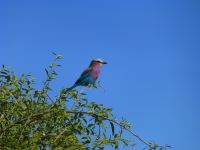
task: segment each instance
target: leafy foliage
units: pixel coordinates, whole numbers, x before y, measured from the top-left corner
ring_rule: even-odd
[[[131,126],[123,117],[121,121],[117,121],[117,120],[112,113],[112,109],[104,107],[102,104],[97,104],[94,102],[89,102],[83,90],[79,92],[74,89],[67,92],[66,88],[60,90],[57,95],[52,95],[50,83],[56,78],[57,74],[54,67],[58,67],[57,60],[61,59],[61,55],[54,54],[55,58],[54,62],[45,70],[46,74],[46,80],[44,81],[41,89],[34,88],[35,81],[30,74],[25,75],[23,74],[19,77],[16,76],[14,72],[10,71],[7,67],[3,66],[0,71],[0,149],[54,149],[58,150],[65,149],[72,150],[103,149],[107,146],[111,146],[115,149],[119,148],[120,143],[126,147],[130,146],[134,148],[135,143],[133,143],[123,136],[123,130],[130,132],[133,136],[142,142],[150,149],[165,149],[170,146],[163,147],[147,142],[138,136],[131,130]]]

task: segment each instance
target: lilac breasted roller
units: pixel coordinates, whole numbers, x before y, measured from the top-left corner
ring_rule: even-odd
[[[108,63],[100,59],[95,59],[93,60],[92,60],[88,68],[84,70],[78,79],[75,83],[74,85],[67,89],[67,91],[68,91],[78,86],[87,86],[91,85],[95,87],[95,82],[100,74],[100,71],[103,64],[107,64]]]

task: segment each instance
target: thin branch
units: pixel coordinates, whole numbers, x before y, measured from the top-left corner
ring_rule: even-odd
[[[19,124],[21,124],[25,121],[29,120],[29,123],[33,121],[34,120],[36,120],[34,119],[45,114],[49,113],[51,111],[47,110],[49,111],[45,111],[41,113],[37,114],[24,118],[12,123],[4,129],[1,131],[0,130],[1,134],[1,137],[3,133],[14,126],[14,125]]]
[[[64,111],[67,113],[81,114],[85,114],[97,117],[100,117],[104,119],[105,120],[111,121],[112,122],[116,124],[130,133],[143,143],[148,146],[151,147],[151,143],[149,142],[148,142],[139,136],[130,129],[123,126],[117,121],[103,116],[99,116],[96,114],[92,112],[88,112],[80,111],[82,112],[70,111]]]

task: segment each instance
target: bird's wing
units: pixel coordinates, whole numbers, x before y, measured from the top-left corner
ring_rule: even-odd
[[[92,71],[92,69],[93,68],[89,67],[87,69],[82,72],[81,76],[84,76]]]
[[[92,69],[93,68],[89,67],[85,70],[84,70],[78,79],[75,83],[76,84],[78,84],[82,81],[89,76],[90,76],[90,74],[92,70]]]

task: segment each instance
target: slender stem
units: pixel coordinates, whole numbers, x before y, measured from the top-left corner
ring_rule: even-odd
[[[82,112],[70,111],[66,111],[64,112],[69,113],[80,114],[78,113],[82,114],[86,114],[97,117],[97,116],[103,118],[105,120],[111,121],[112,122],[116,124],[130,133],[143,143],[148,146],[151,147],[151,143],[148,142],[139,136],[134,132],[130,129],[127,128],[123,126],[117,121],[103,116],[99,116],[96,114],[92,112],[88,112],[80,111]]]

